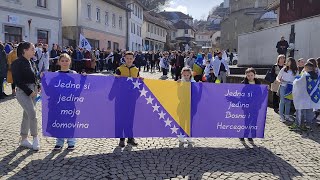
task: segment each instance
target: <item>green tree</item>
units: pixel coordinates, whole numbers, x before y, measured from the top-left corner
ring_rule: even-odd
[[[149,10],[156,11],[160,11],[161,7],[165,6],[170,0],[138,0]]]

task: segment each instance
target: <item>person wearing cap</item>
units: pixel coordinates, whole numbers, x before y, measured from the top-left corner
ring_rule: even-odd
[[[280,55],[282,54],[286,56],[287,52],[287,50],[289,46],[288,42],[285,40],[284,36],[282,36],[280,41],[278,42],[276,46],[278,54]]]
[[[8,83],[11,83],[12,93],[12,94],[14,97],[16,93],[15,88],[16,86],[13,80],[12,74],[11,65],[17,58],[18,60],[17,53],[17,45],[14,45],[13,49],[9,54],[7,60],[8,65],[7,80]]]
[[[213,61],[213,65],[214,73],[217,78],[222,83],[226,83],[227,81],[227,77],[230,72],[229,67],[225,59],[222,58],[222,52],[218,52],[217,54],[218,54]]]

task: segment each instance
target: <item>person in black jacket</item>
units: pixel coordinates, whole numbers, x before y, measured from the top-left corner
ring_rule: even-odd
[[[253,84],[260,85],[261,83],[261,81],[256,78],[255,79],[256,72],[254,68],[248,68],[245,72],[246,76],[244,80],[243,79],[242,84]],[[253,142],[253,139],[252,138],[248,138],[249,143],[250,142]],[[245,141],[244,138],[240,138],[240,141],[243,142]]]
[[[287,52],[287,50],[289,46],[288,42],[285,40],[284,36],[282,36],[280,41],[278,42],[276,46],[278,54],[280,55],[282,54],[286,56]]]
[[[7,76],[7,57],[6,53],[4,49],[5,49],[3,44],[0,43],[0,86],[1,84],[0,91],[0,99],[2,99],[6,97],[7,96],[3,91],[3,84],[4,80]]]
[[[181,53],[181,51],[178,51],[178,55],[177,55],[175,64],[174,65],[176,69],[176,72],[175,81],[179,81],[177,80],[181,79],[181,73],[182,69],[184,66],[184,57]]]
[[[35,66],[31,60],[34,56],[35,52],[35,48],[33,44],[28,42],[24,42],[19,44],[17,51],[18,59],[12,63],[12,71],[14,82],[16,83],[17,89],[16,93],[16,97],[19,103],[23,109],[23,115],[21,127],[21,131],[20,135],[22,140],[20,145],[24,147],[33,148],[33,150],[39,150],[40,147],[38,135],[38,125],[35,108],[36,103],[35,99],[37,96],[40,87],[37,78],[37,72]],[[29,131],[31,132],[31,136],[33,136],[33,143],[31,143],[27,140]]]

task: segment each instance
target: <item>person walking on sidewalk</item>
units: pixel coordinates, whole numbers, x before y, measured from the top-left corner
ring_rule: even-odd
[[[39,150],[40,146],[38,134],[38,125],[35,108],[36,103],[35,99],[37,95],[40,88],[37,78],[37,74],[35,66],[31,60],[35,53],[35,48],[33,44],[28,42],[24,42],[19,44],[17,51],[18,59],[12,63],[12,71],[14,82],[16,83],[17,89],[16,93],[16,97],[19,103],[23,109],[23,117],[21,127],[21,132],[20,134],[22,139],[20,145],[24,147],[31,148],[34,150]],[[28,141],[28,137],[29,129],[33,137],[33,141],[32,143]]]

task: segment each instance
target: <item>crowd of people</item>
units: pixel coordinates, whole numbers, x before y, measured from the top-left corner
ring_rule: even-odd
[[[165,80],[169,78],[167,74],[171,73],[171,78],[179,82],[196,82],[219,83],[227,83],[227,77],[230,73],[226,52],[204,53],[198,53],[189,51],[141,52],[111,51],[111,49],[103,50],[98,49],[91,51],[80,48],[66,47],[61,49],[58,45],[53,44],[52,50],[48,51],[48,45],[40,43],[36,45],[28,42],[23,42],[16,45],[9,43],[5,45],[0,43],[0,81],[4,83],[4,78],[12,87],[12,92],[16,97],[23,110],[23,118],[21,126],[21,145],[39,151],[40,145],[37,130],[37,123],[35,107],[36,101],[41,85],[39,79],[43,76],[43,72],[50,71],[64,73],[80,73],[85,75],[88,73],[108,71],[116,76],[134,77],[139,79],[141,71],[153,73],[157,71],[162,73],[161,79]],[[283,55],[279,55],[276,64],[272,66],[270,73],[266,76],[266,80],[271,83],[270,90],[273,91],[273,102],[274,110],[280,114],[281,122],[294,121],[291,127],[292,130],[311,130],[312,124],[318,115],[316,111],[320,109],[320,92],[319,88],[320,80],[320,59],[309,59],[306,63],[303,58],[298,60],[298,64],[293,58],[287,58]],[[257,78],[255,69],[250,68],[245,71],[246,76],[242,84],[262,84]],[[293,101],[296,112],[296,119],[290,118],[290,109]],[[74,149],[76,141],[75,139],[67,139],[68,149]],[[60,150],[64,143],[64,139],[57,139],[55,149]],[[133,137],[128,139],[127,143],[135,146],[138,145]],[[119,144],[120,148],[125,146],[124,138],[121,138]],[[28,132],[30,131],[33,138],[33,142],[28,141]],[[1,98],[7,96],[1,87]],[[245,141],[242,137],[240,141]],[[247,139],[252,142],[252,138]],[[182,139],[183,142],[187,141]]]
[[[288,122],[292,122],[290,128],[291,130],[298,131],[313,131],[312,127],[314,126],[315,120],[320,120],[319,112],[320,106],[319,98],[320,92],[320,58],[315,59],[311,58],[306,61],[302,58],[297,61],[294,58],[290,57],[286,59],[286,55],[280,54],[277,59],[276,64],[272,66],[270,73],[266,75],[266,80],[271,83],[270,89],[273,93],[273,105],[274,111],[280,115],[280,121],[285,123]],[[289,115],[294,112],[295,118]]]

